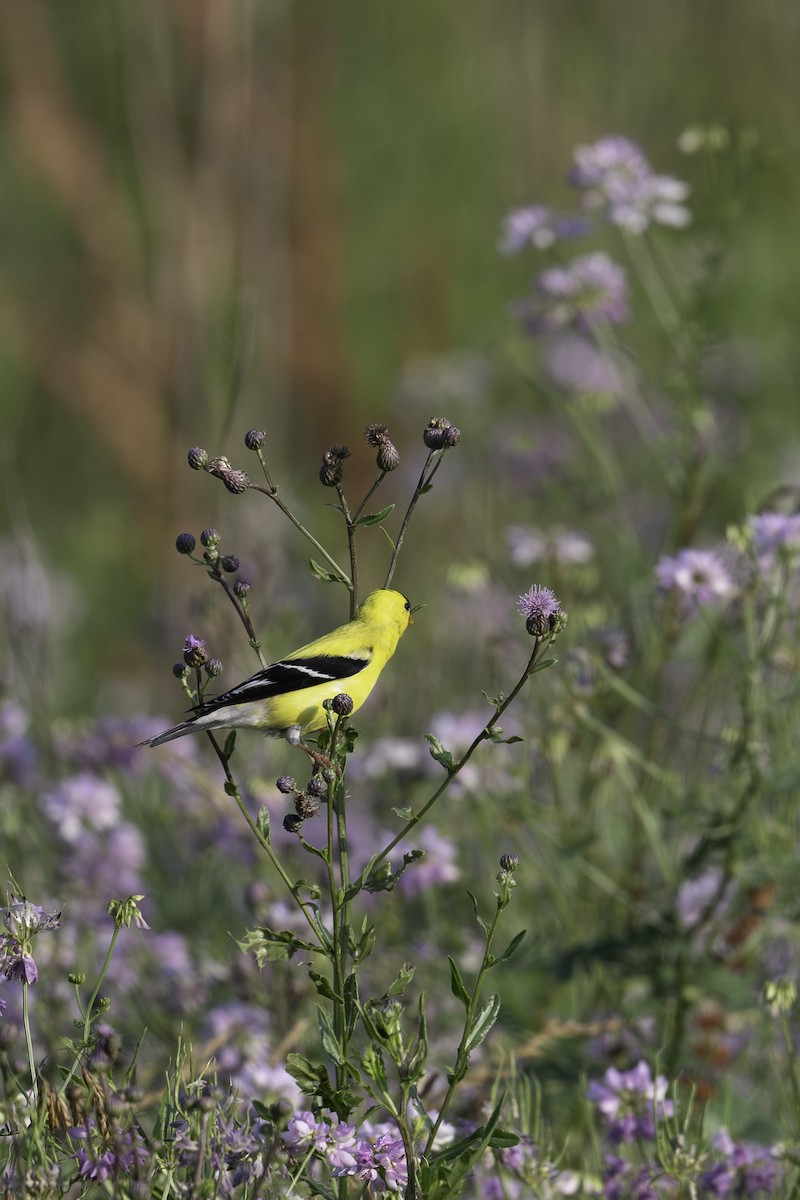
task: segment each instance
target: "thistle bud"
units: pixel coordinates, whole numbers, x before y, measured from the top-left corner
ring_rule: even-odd
[[[283,826],[286,831],[290,833],[299,833],[303,823],[303,818],[296,813],[287,813],[283,819]]]
[[[174,676],[179,679],[185,679],[189,673],[189,669],[186,663],[181,662],[173,665],[172,671]]]
[[[344,717],[351,714],[354,706],[352,698],[347,693],[340,693],[331,700],[331,709],[337,716]]]
[[[266,439],[266,431],[260,430],[252,429],[246,433],[244,441],[247,449],[253,451],[259,450],[263,445]]]
[[[207,468],[209,461],[209,457],[207,451],[200,447],[194,447],[188,453],[187,458],[189,466],[195,470],[202,470]]]
[[[292,794],[297,788],[295,778],[285,775],[278,778],[276,782],[276,786],[279,791],[284,794]]]
[[[194,537],[191,533],[185,532],[178,535],[175,543],[177,552],[182,555],[187,555],[192,554],[196,546],[196,541]]]
[[[238,599],[242,600],[246,598],[252,589],[252,585],[247,580],[238,579],[233,586],[233,590],[234,594]]]
[[[315,775],[308,783],[306,789],[307,793],[311,796],[319,798],[326,796],[328,791],[328,785],[319,775]]]
[[[519,857],[513,853],[504,853],[500,859],[500,865],[503,870],[509,873],[513,873],[519,865]]]
[[[226,456],[216,456],[208,461],[207,468],[210,474],[219,475],[225,471],[229,471],[233,468]]]
[[[459,428],[453,425],[449,425],[442,430],[442,436],[443,448],[449,448],[456,445],[461,439],[461,432]]]
[[[295,809],[298,816],[304,819],[314,816],[319,809],[319,801],[313,797],[302,792],[296,797],[295,804]]]
[[[220,534],[216,529],[210,528],[205,530],[201,533],[200,538],[201,544],[208,549],[216,547],[220,540]]]
[[[208,660],[208,655],[205,641],[192,635],[188,635],[185,641],[185,646],[183,654],[185,664],[189,667],[196,668],[202,667]]]
[[[350,456],[350,452],[345,446],[337,444],[330,447],[324,454],[319,474],[320,480],[324,486],[333,487],[339,484],[343,477],[343,461]]]
[[[445,439],[445,435],[444,431],[450,427],[450,422],[445,417],[432,417],[423,433],[423,440],[426,446],[431,450],[437,450],[445,448],[448,444]]]
[[[400,460],[399,452],[393,443],[389,439],[379,448],[376,461],[379,469],[386,473],[393,471],[398,467]]]
[[[239,569],[240,561],[238,557],[234,555],[225,555],[220,558],[219,563],[222,570],[227,573],[234,573]]]
[[[224,666],[221,660],[214,658],[208,661],[205,665],[205,671],[210,678],[215,678],[220,676],[223,672]]]

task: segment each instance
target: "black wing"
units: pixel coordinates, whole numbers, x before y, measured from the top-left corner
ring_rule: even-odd
[[[262,700],[315,686],[322,683],[347,679],[360,672],[371,662],[372,652],[366,651],[356,655],[316,655],[280,661],[269,666],[227,692],[204,703],[199,711],[204,714],[231,704]]]

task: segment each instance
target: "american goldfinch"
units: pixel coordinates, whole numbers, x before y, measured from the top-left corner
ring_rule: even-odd
[[[354,711],[364,703],[412,619],[409,600],[398,591],[383,589],[371,592],[360,605],[351,621],[268,666],[225,693],[204,703],[193,717],[141,743],[153,747],[195,731],[242,727],[259,729],[270,736],[281,736],[316,758],[321,757],[304,745],[303,736],[325,727],[327,716],[322,703],[344,692],[352,698]]]

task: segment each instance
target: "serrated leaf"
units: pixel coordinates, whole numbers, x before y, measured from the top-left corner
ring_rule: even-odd
[[[291,1051],[287,1056],[285,1062],[287,1072],[293,1077],[305,1094],[312,1094],[321,1088],[329,1090],[330,1086],[326,1068],[322,1064],[316,1065],[302,1055]]]
[[[270,838],[270,810],[265,806],[261,806],[257,815],[256,825],[258,830],[265,842],[269,842]]]
[[[430,743],[430,753],[434,760],[440,763],[449,774],[453,774],[455,767],[455,761],[451,753],[447,751],[439,739],[433,734],[428,733],[423,736]]]
[[[501,1003],[498,995],[494,993],[480,1011],[469,1031],[464,1048],[467,1054],[471,1053],[485,1038],[496,1021],[500,1011]]]
[[[395,507],[394,503],[387,505],[384,509],[377,512],[368,514],[362,517],[356,522],[356,526],[372,526],[380,524],[385,518],[391,514]]]
[[[465,1008],[468,1008],[470,1003],[470,997],[465,986],[459,969],[454,959],[448,955],[448,961],[450,966],[451,980],[451,992],[461,1001]]]
[[[522,930],[513,938],[503,953],[496,960],[498,963],[506,961],[511,958],[526,935],[527,930]]]
[[[335,583],[341,582],[340,578],[335,574],[327,570],[312,558],[308,560],[310,568],[315,577],[324,582]]]

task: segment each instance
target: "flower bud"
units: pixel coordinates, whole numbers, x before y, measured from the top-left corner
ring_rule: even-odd
[[[174,676],[179,679],[185,679],[189,673],[189,669],[185,662],[174,664],[172,670]]]
[[[200,538],[201,544],[208,549],[216,547],[220,540],[220,534],[216,529],[210,528],[205,530],[201,533]]]
[[[442,436],[443,448],[448,448],[454,446],[460,442],[461,438],[461,432],[459,428],[453,425],[449,425],[442,430]]]
[[[238,557],[234,555],[225,555],[219,559],[221,569],[227,573],[234,573],[239,569],[240,561]]]
[[[350,452],[345,446],[337,444],[330,447],[324,454],[319,474],[320,480],[324,486],[333,487],[340,483],[343,477],[343,461],[350,456]]]
[[[503,870],[510,873],[513,873],[519,865],[519,857],[513,853],[504,853],[500,859],[500,865]]]
[[[375,423],[367,426],[365,430],[364,435],[367,444],[373,447],[378,448],[388,440],[388,425],[381,423]]]
[[[178,535],[175,545],[179,554],[188,555],[192,553],[196,546],[196,541],[194,537],[191,533],[185,532]]]
[[[351,714],[354,706],[352,698],[347,693],[340,693],[333,698],[331,702],[331,710],[338,716],[344,717]]]
[[[238,599],[242,600],[246,598],[252,589],[252,585],[247,580],[238,579],[233,586],[233,590],[234,594]]]
[[[250,485],[249,477],[246,472],[239,470],[230,470],[218,474],[228,491],[236,495],[242,494],[249,489]]]
[[[282,775],[276,782],[276,786],[279,791],[284,794],[292,794],[297,788],[296,782],[293,777],[286,775]]]
[[[207,463],[207,470],[212,474],[219,475],[223,472],[231,470],[232,468],[231,464],[226,456],[216,456]]]
[[[223,673],[224,667],[222,661],[213,657],[205,665],[205,671],[210,678],[215,678],[219,676]]]
[[[287,813],[283,819],[283,826],[286,831],[290,833],[299,833],[303,823],[303,817],[295,813]]]
[[[318,774],[311,779],[307,785],[306,790],[309,795],[315,797],[320,798],[327,795],[328,789],[327,783]]]
[[[208,466],[209,458],[207,451],[199,447],[194,447],[188,453],[187,457],[189,466],[195,470],[200,470],[204,469]]]
[[[253,451],[259,450],[263,445],[266,439],[266,431],[261,430],[251,429],[246,433],[244,441],[247,449]]]
[[[194,668],[202,667],[208,660],[208,655],[205,641],[192,635],[188,635],[185,641],[185,648],[183,653],[184,661],[187,666]]]
[[[319,801],[314,797],[301,792],[296,798],[295,803],[295,808],[297,815],[304,819],[314,816],[319,809]]]
[[[386,473],[393,471],[398,467],[400,460],[399,452],[393,443],[389,439],[379,448],[376,461],[379,469]]]
[[[432,417],[423,433],[423,440],[426,446],[431,450],[438,450],[446,447],[447,444],[444,431],[450,427],[450,422],[445,417]]]

